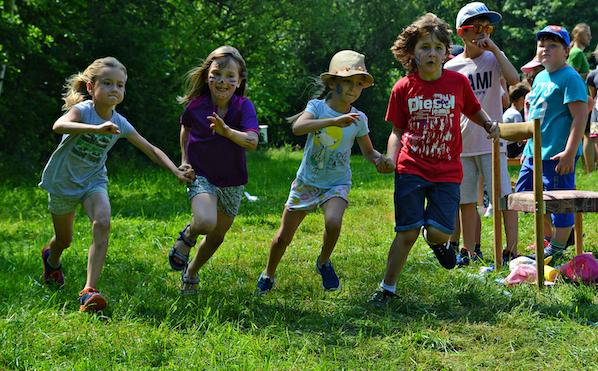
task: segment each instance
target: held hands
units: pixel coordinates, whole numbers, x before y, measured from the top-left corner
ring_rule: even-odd
[[[107,121],[102,124],[96,126],[96,133],[99,134],[103,134],[108,135],[112,134],[117,135],[115,134],[120,134],[120,131],[117,125],[109,121]]]
[[[395,168],[395,166],[394,162],[390,158],[386,156],[380,155],[375,161],[376,170],[380,173],[389,173],[394,172]]]
[[[567,151],[563,151],[550,158],[550,160],[557,160],[558,162],[556,166],[555,165],[555,170],[558,174],[563,175],[571,173],[575,170],[574,164],[575,160],[575,153],[571,154],[567,153]]]
[[[230,128],[216,112],[212,112],[214,113],[210,116],[207,116],[207,119],[211,122],[210,127],[213,131],[213,133],[216,133],[220,135],[228,138],[228,134],[230,130]]]
[[[349,113],[336,117],[331,125],[331,126],[335,126],[343,128],[348,126],[352,124],[357,120],[361,117],[360,116],[359,113]]]
[[[189,183],[193,182],[196,176],[194,171],[190,164],[186,163],[182,163],[178,168],[176,173],[175,174],[181,183]]]
[[[484,122],[483,127],[486,131],[488,134],[487,138],[490,139],[495,139],[495,140],[499,139],[500,133],[499,129],[498,122],[494,121],[488,121]]]

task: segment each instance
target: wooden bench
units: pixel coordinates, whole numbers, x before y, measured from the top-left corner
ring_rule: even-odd
[[[544,281],[544,246],[543,242],[544,236],[544,224],[543,219],[545,213],[574,213],[575,222],[574,223],[576,254],[581,254],[583,251],[582,212],[598,212],[598,192],[579,190],[544,191],[542,180],[542,161],[534,161],[533,166],[534,177],[533,186],[533,191],[512,193],[501,199],[500,178],[500,168],[499,145],[498,140],[494,140],[492,156],[493,160],[493,185],[492,194],[494,208],[494,259],[497,269],[502,265],[502,227],[501,210],[511,210],[523,212],[534,212],[535,219],[536,262],[538,277],[537,281],[539,288],[543,287]],[[499,124],[500,138],[516,141],[533,137],[534,145],[534,158],[541,158],[541,141],[540,120],[536,120],[532,122]]]

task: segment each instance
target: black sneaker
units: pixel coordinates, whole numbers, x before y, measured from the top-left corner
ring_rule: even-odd
[[[444,244],[431,244],[430,246],[439,262],[443,267],[447,269],[451,269],[455,267],[456,263],[456,255],[454,250],[448,242]]]
[[[472,257],[472,261],[476,262],[477,261],[482,261],[484,260],[480,245],[476,245],[474,251],[475,255],[473,256]]]
[[[458,254],[456,256],[456,265],[459,267],[469,265],[470,259],[468,250],[464,248],[462,248]]]
[[[374,306],[379,308],[383,308],[387,306],[391,301],[398,297],[396,294],[381,287],[378,288],[371,296],[368,301],[368,303]]]

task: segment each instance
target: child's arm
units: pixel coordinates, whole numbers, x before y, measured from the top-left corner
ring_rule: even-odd
[[[499,138],[498,122],[491,120],[485,111],[481,110],[471,115],[467,116],[470,120],[483,128],[488,134],[488,138]]]
[[[181,166],[178,168],[181,170],[187,170],[192,169],[188,159],[187,149],[187,145],[190,132],[190,128],[189,128],[181,124],[180,136],[179,140],[180,144],[181,154]]]
[[[246,149],[255,150],[258,144],[258,134],[252,131],[245,132],[236,130],[229,127],[216,112],[212,116],[207,117],[211,122],[210,128],[216,133],[227,138],[235,143],[240,146]]]
[[[182,182],[190,183],[195,179],[195,175],[192,169],[186,170],[179,170],[164,152],[150,143],[135,130],[127,136],[127,140],[132,144],[143,152],[149,158],[154,162],[169,170]]]
[[[394,168],[392,160],[391,160],[374,149],[369,135],[365,135],[357,138],[357,142],[364,157],[367,161],[375,165],[378,172],[383,173],[388,173],[393,172]]]
[[[292,130],[294,135],[298,136],[313,132],[328,126],[332,126],[345,127],[350,125],[360,118],[359,113],[350,113],[332,118],[316,119],[312,113],[308,112],[303,112],[292,125]]]
[[[500,66],[502,76],[505,78],[506,82],[510,85],[514,85],[520,81],[518,73],[514,66],[511,63],[506,56],[494,42],[489,36],[484,38],[473,42],[475,42],[479,48],[492,52],[495,56]]]
[[[587,115],[587,103],[582,101],[575,101],[567,104],[570,113],[573,118],[571,128],[571,132],[569,136],[564,150],[549,159],[554,160],[559,160],[554,170],[561,175],[572,173],[575,169],[574,165],[576,153],[585,130]]]
[[[82,123],[81,112],[76,108],[71,108],[68,112],[54,122],[53,127],[52,126],[53,131],[59,134],[82,134],[86,133],[107,134],[120,134],[120,132],[117,125],[109,121],[107,121],[99,125],[93,125]]]
[[[392,131],[389,136],[387,146],[387,155],[393,164],[393,168],[396,168],[396,164],[398,160],[398,156],[402,147],[401,139],[404,129],[400,129],[393,126]]]

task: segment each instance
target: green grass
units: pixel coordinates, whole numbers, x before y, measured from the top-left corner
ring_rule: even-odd
[[[352,157],[354,182],[342,232],[333,259],[344,288],[336,293],[323,293],[313,267],[320,245],[323,225],[321,212],[307,217],[279,266],[276,289],[264,297],[253,296],[256,280],[266,262],[269,243],[278,227],[284,202],[302,153],[275,150],[250,153],[250,193],[259,197],[258,203],[243,202],[241,212],[220,250],[201,271],[201,296],[187,300],[179,297],[179,275],[170,271],[166,256],[176,234],[191,218],[184,188],[168,173],[155,167],[141,169],[112,166],[110,190],[113,214],[110,249],[99,287],[110,301],[102,316],[78,313],[77,294],[84,284],[87,252],[91,237],[88,219],[82,212],[77,216],[73,246],[62,255],[67,284],[60,290],[51,290],[41,283],[40,249],[53,235],[44,192],[35,186],[36,180],[14,184],[5,181],[0,187],[0,369],[100,369],[197,368],[280,369],[478,369],[593,369],[598,363],[598,301],[596,287],[579,286],[563,282],[540,292],[531,284],[508,289],[494,282],[508,273],[502,270],[483,278],[476,276],[479,266],[447,271],[441,268],[420,237],[397,284],[401,298],[387,310],[373,310],[365,302],[382,277],[388,248],[393,236],[392,176],[381,176],[360,157]],[[598,253],[597,214],[586,214],[584,221],[586,237],[584,249]],[[522,214],[520,224],[520,250],[533,241],[533,216]],[[577,173],[579,189],[597,189],[598,175]],[[484,219],[482,250],[490,256],[492,239],[491,219]]]

